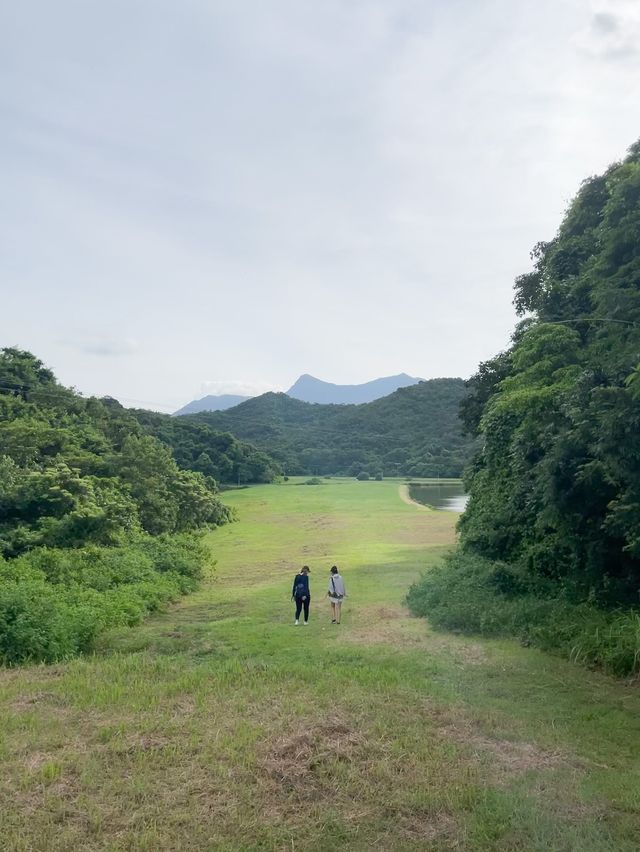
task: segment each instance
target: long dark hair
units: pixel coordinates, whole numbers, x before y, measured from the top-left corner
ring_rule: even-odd
[[[338,567],[334,565],[334,566],[331,567],[331,573],[334,574],[338,574]]]

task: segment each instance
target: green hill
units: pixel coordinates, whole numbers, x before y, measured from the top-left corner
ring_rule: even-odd
[[[473,450],[473,441],[464,435],[458,416],[459,407],[466,394],[464,380],[456,378],[443,378],[421,382],[369,403],[358,405],[326,405],[306,403],[280,393],[268,393],[223,412],[211,412],[180,418],[181,422],[206,424],[215,430],[230,432],[266,451],[281,463],[287,474],[356,475],[363,470],[370,474],[459,477]]]

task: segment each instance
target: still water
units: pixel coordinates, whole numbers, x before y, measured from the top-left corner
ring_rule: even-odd
[[[423,504],[436,508],[460,513],[464,511],[468,498],[462,487],[462,483],[452,484],[453,483],[426,485],[409,483],[409,492],[412,499]]]

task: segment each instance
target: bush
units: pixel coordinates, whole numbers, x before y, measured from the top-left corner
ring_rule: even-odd
[[[428,618],[435,627],[466,633],[478,633],[485,636],[513,636],[525,643],[559,654],[587,666],[599,667],[616,676],[627,676],[640,672],[640,612],[632,610],[606,611],[588,603],[574,603],[564,597],[556,586],[553,595],[527,585],[524,579],[515,575],[509,566],[459,551],[446,558],[443,563],[427,573],[408,590],[407,603],[414,614]]]
[[[382,481],[383,479],[383,474],[382,472],[378,472],[377,474],[376,472],[375,479],[377,481]]]
[[[307,485],[321,485],[322,481],[317,477],[313,477],[305,481],[306,486]]]
[[[39,548],[10,561],[0,560],[0,663],[11,665],[28,661],[50,662],[71,657],[90,649],[98,635],[107,628],[134,625],[147,615],[195,588],[204,568],[211,562],[210,554],[200,538],[186,534],[154,537],[139,535],[123,546],[110,548],[93,546],[78,550]]]
[[[357,476],[357,480],[362,481],[366,481],[370,479],[369,473],[365,471],[361,471]]]

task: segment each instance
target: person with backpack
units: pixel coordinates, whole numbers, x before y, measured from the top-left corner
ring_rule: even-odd
[[[310,600],[309,574],[310,569],[306,564],[294,578],[292,592],[292,600],[294,600],[296,605],[295,619],[294,624],[299,626],[299,620],[301,612],[304,607],[304,626],[308,624]]]
[[[343,600],[346,596],[346,590],[343,578],[339,574],[337,566],[332,566],[327,595],[331,604],[333,618],[332,619],[332,624],[340,624],[341,620],[341,608]]]

